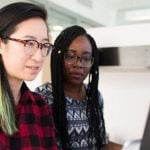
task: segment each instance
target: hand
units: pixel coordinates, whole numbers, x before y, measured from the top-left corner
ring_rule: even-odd
[[[120,144],[109,141],[107,145],[103,148],[100,150],[121,150],[123,146]]]

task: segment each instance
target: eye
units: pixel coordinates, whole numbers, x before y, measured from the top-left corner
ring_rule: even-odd
[[[92,58],[90,57],[82,57],[82,59],[86,62],[91,61]]]
[[[72,59],[76,57],[76,55],[72,54],[67,54],[67,58],[70,59]]]
[[[46,43],[42,44],[42,47],[45,48],[49,48],[50,46],[50,44],[49,43]]]
[[[31,47],[35,47],[36,44],[37,46],[37,43],[35,41],[29,40],[27,41],[26,42],[26,46]]]
[[[76,60],[76,55],[67,53],[67,54],[64,55],[64,59],[67,61],[74,61],[75,58]]]

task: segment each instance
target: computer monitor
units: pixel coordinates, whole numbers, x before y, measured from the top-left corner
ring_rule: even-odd
[[[141,143],[141,145],[140,150],[150,150],[150,109],[149,111],[146,124],[143,136]]]
[[[137,139],[125,142],[124,146],[123,146],[122,150],[150,150],[150,108],[149,110],[146,123],[144,131],[142,138],[143,139]]]

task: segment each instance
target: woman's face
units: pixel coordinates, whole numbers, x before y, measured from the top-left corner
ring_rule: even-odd
[[[26,47],[23,43],[11,40],[8,40],[7,43],[4,43],[1,39],[0,41],[0,53],[2,56],[3,61],[6,71],[8,75],[8,79],[11,80],[13,79],[21,81],[24,80],[31,80],[35,79],[35,78],[40,71],[42,67],[45,57],[44,58],[41,54],[41,50],[40,48],[36,48],[36,49],[32,55],[31,55],[27,53],[28,47]],[[12,38],[24,40],[35,40],[39,42],[40,43],[46,43],[48,42],[48,38],[47,27],[44,21],[40,18],[33,18],[26,20],[18,24],[15,29],[15,32],[8,37],[11,38]]]
[[[73,41],[70,45],[68,49],[67,56],[64,60],[64,73],[65,81],[72,84],[82,84],[84,80],[87,76],[91,68],[91,66],[86,66],[87,64],[83,62],[87,62],[85,61],[88,60],[92,58],[92,48],[90,43],[87,37],[82,35],[83,36],[79,36],[75,39]],[[72,63],[68,62],[75,56],[76,56],[77,60]]]

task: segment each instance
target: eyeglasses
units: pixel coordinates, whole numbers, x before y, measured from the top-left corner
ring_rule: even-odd
[[[91,67],[92,66],[94,62],[94,58],[90,56],[84,56],[80,57],[74,54],[70,54],[66,53],[64,56],[64,58],[65,62],[69,64],[73,64],[77,63],[78,59],[79,60],[83,67]]]
[[[38,41],[34,40],[24,40],[13,38],[8,37],[6,38],[2,38],[4,39],[13,41],[22,43],[23,44],[24,44],[25,49],[27,53],[27,54],[32,55],[35,53],[38,48],[40,48],[42,56],[45,57],[49,54],[49,52],[53,50],[54,47],[53,46],[51,43],[39,43]]]

